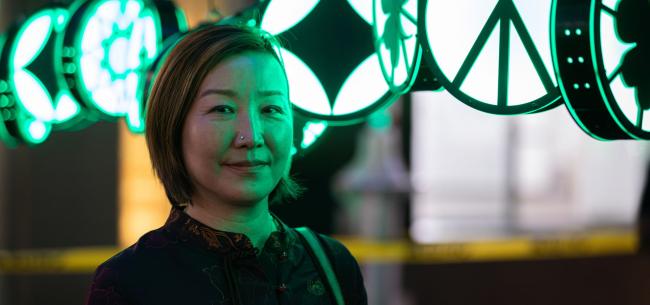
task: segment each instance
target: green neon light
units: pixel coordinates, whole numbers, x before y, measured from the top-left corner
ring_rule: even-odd
[[[381,77],[381,69],[372,69],[369,64],[361,64],[352,72],[337,93],[333,103],[329,98],[321,82],[310,67],[299,57],[287,49],[282,49],[281,53],[290,85],[290,99],[300,114],[310,119],[325,120],[342,124],[359,120],[382,104],[392,101],[389,88]],[[284,0],[272,0],[268,4],[262,17],[261,28],[275,35],[283,33],[300,22],[317,6],[318,1],[299,2]],[[347,3],[362,19],[368,23],[372,22],[372,2],[351,1]],[[362,75],[370,72],[375,73],[380,76]],[[377,84],[374,88],[367,90],[370,84]],[[378,65],[378,58],[373,64]]]
[[[52,105],[52,101],[43,84],[34,74],[27,70],[27,66],[32,63],[44,47],[50,37],[53,20],[50,11],[42,11],[29,18],[21,28],[16,35],[15,42],[10,54],[10,69],[9,82],[23,111],[26,111],[38,119],[47,122],[52,121],[54,117],[54,110]]]
[[[548,14],[551,9],[552,0],[523,2],[510,0],[488,1],[461,0],[455,1],[431,0],[427,3],[419,18],[424,18],[424,43],[432,53],[429,63],[442,85],[454,96],[470,106],[483,111],[498,114],[521,114],[547,110],[557,105],[560,94],[553,71],[548,32]]]
[[[644,106],[649,102],[640,100],[637,92],[638,78],[626,79],[624,72],[633,67],[633,76],[641,70],[634,72],[642,63],[627,62],[631,53],[637,57],[635,36],[641,39],[642,29],[636,25],[624,27],[628,41],[623,39],[618,25],[630,21],[622,18],[630,18],[626,12],[636,13],[643,9],[650,10],[648,6],[632,6],[645,4],[641,2],[613,0],[593,0],[579,5],[570,1],[558,1],[554,4],[552,29],[556,32],[566,33],[568,29],[571,35],[561,37],[551,36],[554,43],[553,58],[560,84],[560,88],[568,109],[580,127],[593,137],[601,140],[626,139],[650,139],[650,119],[645,120],[648,111]],[[625,10],[619,9],[623,2],[626,6]],[[589,36],[585,38],[577,37],[583,35]]]
[[[556,77],[563,100],[568,101],[565,104],[571,115],[582,130],[592,137],[605,142],[607,139],[601,137],[592,131],[585,123],[577,113],[576,109],[573,106],[571,102],[570,104],[571,99],[565,88],[566,88],[563,77],[561,77],[559,69],[560,66],[560,60],[558,57],[558,52],[557,39],[555,30],[558,26],[557,20],[558,14],[557,12],[558,8],[558,1],[553,1],[551,13],[551,25],[550,29],[552,47],[551,45],[553,65],[559,68],[555,69]],[[568,57],[567,62],[572,65],[574,61],[572,57]]]
[[[264,14],[261,24],[261,28],[273,35],[278,35],[294,26],[305,18],[321,0],[303,0],[299,1],[291,0],[269,0],[270,2]]]
[[[112,117],[124,116],[131,131],[142,132],[144,127],[140,100],[140,83],[144,81],[143,76],[148,66],[154,61],[160,50],[162,37],[160,21],[155,8],[149,6],[144,0],[103,0],[94,2],[83,14],[83,18],[77,38],[76,47],[79,51],[75,60],[81,85],[81,94],[98,110],[105,115]],[[176,20],[181,26],[185,23],[184,19]],[[185,16],[177,10],[175,16]]]
[[[320,81],[310,68],[297,56],[287,49],[282,48],[280,52],[284,63],[290,85],[290,100],[296,106],[308,112],[323,115],[330,115],[331,111],[328,97]]]
[[[387,1],[374,0],[373,5],[373,30],[375,38],[375,48],[378,54],[382,73],[389,85],[391,91],[400,94],[408,92],[415,80],[420,65],[421,55],[421,49],[417,40],[417,0]]]
[[[351,114],[363,110],[382,98],[389,89],[389,88],[383,77],[380,69],[379,58],[375,53],[361,63],[350,75],[343,85],[337,96],[333,107],[332,114],[341,116]]]
[[[179,29],[180,32],[184,32],[189,30],[189,26],[186,15],[185,14],[181,9],[175,8],[174,7],[174,12],[176,19],[178,23]],[[160,20],[161,19],[157,18],[155,19],[158,24],[155,26],[158,28],[162,28],[162,24],[160,24]]]
[[[32,62],[39,53],[41,52],[51,33],[52,18],[48,12],[42,12],[37,14],[28,20],[19,31],[17,35],[18,39],[16,44],[12,63],[15,70],[16,69],[23,68]],[[20,39],[26,36],[31,39]]]
[[[71,93],[67,90],[61,90],[57,95],[55,104],[57,105],[54,116],[55,117],[54,121],[58,123],[64,122],[77,115],[81,112],[81,110],[78,104],[74,99]]]
[[[318,138],[322,135],[328,126],[327,122],[323,121],[317,122],[307,122],[303,129],[303,138],[300,146],[303,150],[308,148],[315,143]]]
[[[635,48],[637,44],[625,42],[620,36],[616,24],[616,18],[624,18],[617,12],[622,1],[608,1],[607,4],[594,0],[591,4],[591,11],[590,26],[592,33],[590,43],[593,56],[603,63],[594,62],[595,69],[598,73],[597,84],[609,113],[617,125],[633,139],[650,139],[650,125],[644,120],[646,113],[636,95],[637,88],[628,85],[623,81],[621,73],[624,58],[631,50]]]
[[[52,8],[39,11],[28,19],[16,32],[13,44],[9,51],[9,73],[8,78],[11,91],[16,100],[16,104],[12,109],[16,114],[13,118],[17,130],[23,141],[29,144],[37,144],[42,142],[49,136],[52,124],[60,124],[68,121],[79,114],[79,109],[74,100],[64,97],[65,86],[58,86],[61,91],[52,96],[43,83],[30,69],[30,65],[40,56],[48,42],[63,30],[68,20],[68,14],[66,10],[58,8]]]
[[[0,120],[3,122],[0,125],[0,140],[10,147],[15,147],[18,143],[17,139],[13,136],[10,133],[7,129],[7,121],[12,120],[11,113],[6,107],[10,106],[10,102],[8,96],[9,87],[8,83],[4,80],[0,79]],[[6,56],[2,53],[6,51],[5,46],[7,38],[5,35],[0,35],[0,56]]]
[[[14,72],[10,79],[14,85],[15,91],[20,102],[18,103],[23,109],[34,116],[39,120],[45,122],[49,122],[54,120],[54,109],[52,105],[52,100],[43,84],[39,81],[37,77],[28,71],[21,69]]]
[[[348,0],[348,2],[353,9],[357,14],[369,24],[373,24],[373,1],[363,0]],[[392,0],[387,2],[394,1]]]
[[[17,129],[21,137],[26,143],[34,145],[39,144],[45,141],[51,132],[51,125],[35,119],[25,114],[20,114],[16,118]]]
[[[627,84],[624,80],[622,71],[624,62],[623,59],[627,57],[630,51],[637,47],[637,42],[627,42],[622,39],[619,34],[619,29],[616,24],[616,18],[623,18],[622,13],[619,12],[620,1],[613,3],[614,7],[602,6],[601,16],[601,35],[600,39],[605,71],[609,81],[612,92],[613,98],[612,102],[621,109],[627,121],[623,127],[631,133],[638,133],[637,130],[644,132],[650,132],[650,119],[644,119],[648,113],[647,109],[643,109],[643,101],[638,100],[638,88]],[[619,58],[619,64],[612,68],[611,62],[614,62],[608,58]],[[612,15],[613,8],[616,8],[616,16]],[[617,115],[615,119],[620,118]]]

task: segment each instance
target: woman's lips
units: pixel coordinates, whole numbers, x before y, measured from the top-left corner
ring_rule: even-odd
[[[226,167],[237,172],[244,173],[253,173],[262,170],[270,164],[268,162],[260,161],[238,161],[236,162],[227,162],[222,165]]]

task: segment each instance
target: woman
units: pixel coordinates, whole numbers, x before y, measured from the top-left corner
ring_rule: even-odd
[[[141,236],[137,243],[124,250],[98,267],[86,304],[336,304],[333,287],[328,281],[326,272],[306,239],[269,212],[269,204],[297,196],[299,188],[289,177],[293,126],[287,78],[271,37],[250,28],[212,25],[199,28],[187,34],[171,50],[159,72],[149,98],[146,128],[146,138],[153,166],[173,207],[165,226]],[[317,235],[330,262],[346,304],[367,304],[365,289],[358,264],[343,245],[328,237]]]

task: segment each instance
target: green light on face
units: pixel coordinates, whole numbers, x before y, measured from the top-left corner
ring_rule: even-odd
[[[264,14],[264,16],[261,22],[261,28],[273,35],[278,35],[292,27],[305,18],[314,8],[319,2],[319,0],[302,0],[298,1],[292,0],[269,0],[270,2]]]

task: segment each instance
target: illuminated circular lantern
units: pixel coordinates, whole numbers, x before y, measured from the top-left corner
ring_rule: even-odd
[[[650,139],[650,35],[648,31],[650,27],[650,2],[638,0],[596,0],[584,1],[560,0],[555,3],[553,13],[553,41],[556,46],[553,57],[557,70],[560,87],[568,109],[579,126],[592,137],[603,140],[622,139]]]
[[[96,0],[78,2],[65,35],[63,47],[66,65],[76,72],[66,78],[75,95],[90,112],[98,118],[110,119],[116,117],[125,117],[127,125],[132,132],[142,132],[144,128],[144,103],[141,90],[147,67],[153,62],[160,52],[163,40],[167,37],[187,27],[182,13],[169,1],[123,0]]]
[[[372,1],[331,1],[307,0],[303,1],[283,0],[271,0],[263,3],[261,9],[262,15],[260,24],[261,28],[273,35],[279,36],[286,48],[281,48],[280,52],[283,59],[290,85],[290,98],[298,114],[314,121],[324,121],[330,124],[352,124],[363,120],[371,113],[385,106],[396,99],[397,95],[392,92],[383,78],[378,57],[374,52],[372,29]]]
[[[472,0],[429,0],[419,11],[419,30],[424,48],[431,52],[424,58],[442,86],[458,99],[471,107],[489,113],[507,115],[531,113],[546,110],[561,104],[560,95],[556,82],[552,64],[549,34],[549,25],[551,5],[552,0],[527,1],[505,0],[476,1]]]
[[[4,122],[2,130],[2,138],[10,145],[15,145],[22,142],[29,144],[38,144],[42,142],[49,136],[53,123],[58,129],[69,127],[80,117],[80,107],[74,99],[62,77],[62,70],[58,45],[59,40],[68,21],[68,11],[62,7],[56,6],[50,6],[37,12],[20,24],[9,30],[0,58],[1,71],[0,76],[0,111]]]
[[[422,49],[418,41],[417,32],[417,16],[418,0],[373,0],[373,31],[375,42],[375,46],[382,73],[391,90],[398,94],[405,94],[412,86],[418,73],[422,56]]]

